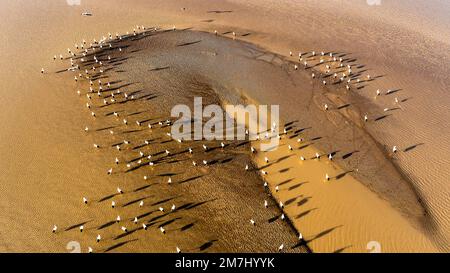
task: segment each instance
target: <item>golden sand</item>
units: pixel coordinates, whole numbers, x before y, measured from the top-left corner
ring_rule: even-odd
[[[312,146],[296,151],[296,155],[268,168],[271,187],[291,178],[295,179],[280,186],[280,193],[274,195],[282,201],[292,200],[285,210],[315,251],[367,251],[367,242],[380,241],[382,251],[438,251],[431,241],[442,250],[448,249],[449,225],[448,172],[449,154],[443,152],[449,148],[448,103],[445,91],[449,85],[448,61],[449,43],[446,27],[433,23],[433,28],[414,27],[425,24],[416,16],[410,24],[411,15],[399,14],[394,21],[379,20],[384,8],[389,9],[390,5],[382,6],[377,11],[366,5],[351,7],[345,2],[336,5],[286,2],[266,6],[250,1],[236,2],[197,1],[184,3],[185,11],[177,1],[151,2],[137,1],[113,1],[83,2],[81,6],[68,6],[65,1],[33,2],[14,1],[0,4],[0,33],[6,38],[0,53],[1,115],[5,117],[2,127],[0,149],[1,156],[0,251],[65,252],[69,240],[85,240],[89,244],[95,243],[96,227],[93,222],[117,217],[102,210],[80,210],[81,197],[86,194],[94,201],[113,193],[120,180],[110,180],[105,173],[113,157],[91,152],[93,139],[86,137],[82,129],[90,120],[83,102],[79,102],[73,90],[78,87],[63,74],[51,74],[66,67],[52,61],[53,55],[65,53],[75,42],[112,33],[130,31],[133,25],[191,28],[211,32],[216,29],[223,33],[235,30],[239,39],[248,41],[285,56],[290,51],[309,51],[313,49],[354,53],[369,70],[382,77],[362,91],[363,95],[372,100],[376,90],[402,89],[395,94],[402,100],[402,108],[367,130],[386,147],[397,145],[403,150],[413,147],[409,152],[401,152],[394,162],[413,184],[432,224],[418,228],[385,201],[353,178],[354,173],[327,182],[323,181],[325,171],[334,177],[347,171],[326,160],[299,162],[300,153],[310,157],[317,151]],[[169,244],[156,233],[150,237],[160,239],[148,250],[147,239],[121,241],[101,248],[115,247],[110,251],[173,251],[174,242]],[[211,251],[240,251],[238,247],[212,242],[216,237],[204,238],[205,230],[201,229],[185,242],[198,252],[206,244]],[[393,96],[384,95],[374,102],[382,108],[392,104]],[[62,229],[76,226],[60,237],[50,233],[54,223]],[[289,153],[283,145],[277,152],[272,152],[269,157],[275,160]],[[85,221],[89,237],[81,237],[76,229]],[[82,18],[80,13],[90,9],[95,16]],[[207,209],[196,216],[200,218],[211,213]],[[44,76],[39,72],[43,66],[47,72]],[[131,186],[142,187],[140,180]],[[287,230],[283,225],[277,223],[277,228]],[[243,232],[242,237],[249,236],[252,232]],[[285,239],[293,236],[284,231]],[[112,234],[104,237],[112,241]]]

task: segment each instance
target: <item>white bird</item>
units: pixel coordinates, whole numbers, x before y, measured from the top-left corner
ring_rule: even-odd
[[[285,215],[286,214],[282,213],[281,218],[281,220],[285,220]]]
[[[254,227],[256,223],[255,222],[253,219],[250,219],[250,222]]]
[[[396,153],[398,151],[397,146],[393,146],[392,151],[394,153]]]
[[[204,150],[206,151],[208,149],[206,145],[202,144],[204,145],[202,145]]]
[[[222,141],[221,143],[221,148],[224,148],[225,146],[225,145]]]
[[[116,219],[116,221],[118,224],[121,220],[121,218],[119,214]]]
[[[111,175],[113,170],[111,169],[113,168],[110,168],[107,173],[109,175]]]
[[[249,171],[249,166],[247,164],[245,167],[246,172],[248,169]]]
[[[160,230],[163,234],[165,234],[165,230],[161,225]]]
[[[118,186],[117,191],[119,194],[123,194],[122,188],[121,190]]]
[[[136,224],[138,223],[138,218],[136,216],[133,221],[135,225]]]
[[[326,181],[329,181],[330,179],[329,175],[327,173],[325,176]]]
[[[264,200],[264,207],[267,208],[268,208],[268,204],[267,200]]]
[[[299,233],[298,239],[301,240],[303,239],[303,237],[302,233]]]
[[[90,129],[86,126],[84,130],[86,131],[84,132],[88,132],[89,130]]]
[[[113,202],[112,200],[111,207],[114,208],[115,208],[115,204],[116,205],[114,200]]]
[[[179,247],[176,247],[176,251],[177,253],[181,253],[181,251]]]
[[[143,223],[142,226],[144,230],[147,230],[147,225],[146,227],[145,223]]]
[[[329,108],[327,104],[324,105],[324,110],[327,111],[328,111]]]
[[[315,155],[316,159],[320,159],[320,154],[316,152]]]
[[[280,208],[284,208],[284,205],[280,200],[279,204]]]
[[[175,204],[172,204],[171,211],[175,211],[176,207]]]
[[[280,252],[283,250],[284,246],[284,244],[281,244],[278,249],[279,253]]]
[[[293,149],[291,145],[289,145],[288,148],[291,152]]]
[[[269,173],[267,171],[261,170],[261,172],[263,175],[267,175]]]
[[[54,225],[52,231],[52,233],[56,233],[56,232],[58,228],[56,225]]]
[[[279,191],[279,187],[278,184],[275,188],[275,191],[278,192]]]
[[[122,226],[121,229],[124,233],[127,233],[128,231],[126,227]]]
[[[206,166],[208,164],[207,160],[203,160],[203,164]]]
[[[119,160],[116,156],[115,161],[116,165],[118,165],[119,164]]]
[[[268,157],[265,157],[264,159],[266,163],[269,163],[269,161]]]
[[[329,153],[328,158],[331,162],[333,159],[333,158],[332,154],[330,154]]]
[[[101,147],[99,145],[94,143],[93,145],[95,149],[96,147],[97,149]]]
[[[172,180],[170,176],[168,179],[168,184],[171,184],[172,182]]]
[[[256,149],[253,147],[251,147],[251,152],[254,153],[256,152]]]
[[[144,203],[143,199],[141,202],[140,200],[139,207],[143,207]]]
[[[88,253],[93,253],[93,249],[90,247],[88,247]]]
[[[163,207],[159,207],[159,210],[162,212],[164,212],[164,208]]]
[[[83,197],[83,203],[86,204],[88,203],[88,201],[86,197]]]
[[[190,147],[188,150],[191,155],[193,152],[193,151]]]
[[[101,238],[101,236],[99,233],[96,238],[96,241],[99,242],[100,242]]]
[[[83,233],[84,227],[82,224],[79,228],[81,233],[82,231]]]
[[[44,68],[41,68],[41,73],[43,74],[45,72]]]
[[[198,165],[197,164],[195,161],[192,161],[192,163],[194,167]]]
[[[300,160],[303,161],[305,161],[305,158],[302,156],[300,156]]]
[[[367,122],[368,120],[368,116],[366,114],[364,117],[364,121]]]

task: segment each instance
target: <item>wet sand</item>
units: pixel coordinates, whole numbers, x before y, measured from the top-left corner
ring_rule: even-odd
[[[448,188],[445,182],[447,156],[440,151],[445,148],[447,131],[445,120],[448,115],[442,92],[448,84],[448,74],[442,64],[447,55],[434,52],[448,52],[448,41],[442,38],[438,40],[423,32],[417,33],[396,25],[397,37],[384,49],[381,38],[392,26],[380,24],[368,26],[366,21],[319,26],[327,15],[326,10],[313,20],[314,7],[299,7],[306,16],[298,22],[287,24],[290,18],[282,6],[275,10],[265,24],[245,14],[263,14],[269,12],[266,8],[230,3],[185,3],[187,11],[181,11],[179,3],[169,1],[144,4],[137,1],[132,5],[135,12],[131,15],[119,15],[123,7],[119,3],[103,6],[101,2],[80,7],[69,7],[64,2],[41,4],[20,1],[8,4],[13,12],[2,15],[12,23],[2,25],[1,33],[7,33],[9,40],[1,62],[3,91],[1,103],[4,116],[9,117],[2,132],[2,184],[1,219],[2,227],[0,249],[4,251],[66,251],[65,246],[69,240],[81,240],[84,251],[87,244],[93,244],[98,227],[116,217],[101,202],[86,210],[81,203],[82,194],[96,201],[113,193],[120,181],[106,177],[106,171],[114,159],[101,151],[93,152],[93,136],[86,137],[82,130],[90,118],[83,102],[71,97],[77,87],[62,73],[48,79],[37,72],[43,67],[53,72],[52,55],[62,53],[76,41],[118,31],[122,33],[135,24],[187,27],[211,31],[216,28],[222,33],[236,30],[239,38],[262,45],[268,50],[286,55],[288,51],[308,51],[312,49],[346,53],[353,52],[361,64],[368,65],[375,75],[383,76],[363,89],[362,95],[372,100],[375,89],[402,89],[397,96],[404,100],[401,110],[378,123],[374,122],[364,128],[383,146],[398,145],[404,152],[398,154],[393,167],[386,176],[396,173],[407,177],[396,178],[396,188],[409,185],[401,182],[405,180],[414,186],[407,191],[400,190],[404,199],[396,203],[391,197],[396,194],[382,184],[364,184],[364,179],[345,181],[346,187],[359,187],[355,191],[364,193],[372,200],[360,214],[381,207],[389,211],[386,223],[395,223],[390,242],[382,242],[387,251],[437,251],[432,244],[437,245],[441,250],[447,248],[448,224]],[[175,244],[192,251],[276,251],[267,240],[260,244],[248,242],[243,250],[234,238],[235,234],[222,234],[220,229],[206,224],[203,219],[224,206],[224,193],[233,190],[227,183],[217,200],[197,207],[189,212],[180,210],[182,220],[175,220],[172,239],[162,239],[156,228],[152,228],[151,238],[161,240],[150,249],[146,239],[137,232],[119,239],[118,246],[109,251],[172,251]],[[333,214],[341,215],[336,222],[320,223],[318,219],[303,217],[301,224],[308,239],[324,234],[309,244],[319,251],[364,251],[365,241],[373,236],[345,237],[356,232],[348,225],[328,231],[346,221],[346,208]],[[237,218],[239,194],[229,194],[228,215],[215,220],[235,228],[243,221],[241,238],[245,241],[256,233],[246,219]],[[253,185],[248,192],[260,192],[248,202],[252,205],[247,212],[259,216],[263,223],[270,211],[259,209],[259,202],[266,197],[257,177],[252,177]],[[296,239],[294,233],[286,224],[275,221],[262,230],[293,246]],[[198,193],[195,187],[187,196],[179,199],[177,205],[193,202],[200,203],[210,199],[207,191]],[[353,38],[364,32],[366,27],[372,30],[370,39],[354,39],[334,35],[346,25],[352,25]],[[105,250],[114,245],[115,225],[106,229],[105,236],[108,243],[98,249]],[[180,233],[176,229],[195,221],[199,224],[191,230],[192,237],[173,235]],[[420,39],[419,50],[398,50],[405,47],[404,32],[411,40]],[[146,186],[141,174],[121,188],[127,190]],[[158,202],[161,198],[133,193],[119,198],[121,204],[148,196]],[[383,96],[374,102],[379,107],[369,114],[374,116],[392,100],[391,96]],[[54,236],[49,231],[57,221],[61,230],[75,224],[75,229]],[[242,75],[229,73],[230,79],[243,84],[241,92],[255,90],[247,87]],[[326,142],[317,141],[313,144],[326,154],[335,148]],[[416,234],[421,246],[406,243],[403,234]],[[275,101],[268,94],[248,95],[263,103]],[[373,215],[366,224],[356,225],[363,230],[357,234],[364,234],[379,215]],[[292,24],[310,26],[293,35],[286,26]],[[336,162],[343,167],[335,170],[350,170],[361,165],[358,161],[348,165],[344,162]],[[83,8],[93,9],[94,17],[79,18]],[[248,157],[244,156],[226,166],[237,169]],[[76,224],[87,221],[87,234],[79,234]],[[32,23],[38,20],[47,31],[32,31]],[[132,205],[122,209],[129,217],[136,214]],[[52,20],[39,19],[39,12],[46,12]],[[407,65],[403,61],[413,51],[421,54],[410,57]],[[319,130],[311,136],[321,135],[326,140],[326,134]],[[331,212],[327,206],[320,203],[320,210]],[[272,183],[279,183],[282,177],[274,177]],[[277,215],[277,210],[272,207],[270,216]],[[188,179],[191,173],[187,173],[178,180]],[[70,15],[63,20],[58,15],[63,13]],[[125,113],[134,114],[138,109],[130,109]],[[156,185],[166,188],[162,179]],[[314,194],[315,188],[301,194]],[[223,86],[217,92],[231,90]],[[172,194],[178,197],[180,186]],[[347,195],[336,196],[338,202]],[[417,136],[417,141],[411,141],[411,135]],[[286,18],[271,22],[270,18]],[[28,17],[13,17],[25,13]],[[148,216],[148,221],[160,215]],[[286,112],[285,118],[295,117]],[[319,110],[322,100],[315,104]],[[158,204],[148,208],[155,211]],[[70,32],[63,25],[71,25]],[[175,214],[168,214],[168,222]],[[137,59],[130,58],[124,65]],[[369,191],[358,183],[370,187]],[[136,72],[136,77],[145,77]],[[350,21],[359,17],[348,17]],[[300,211],[293,210],[292,216]]]
[[[88,116],[91,110],[97,116],[87,123],[89,130],[85,133],[91,142],[100,145],[93,165],[107,170],[113,168],[109,184],[117,185],[126,192],[122,195],[105,191],[104,196],[97,194],[97,186],[84,194],[92,198],[94,204],[84,208],[80,203],[80,209],[88,210],[89,220],[65,221],[69,229],[58,235],[67,239],[74,236],[85,245],[90,244],[97,234],[103,234],[104,242],[99,246],[95,245],[96,251],[113,251],[119,244],[121,251],[174,252],[177,246],[185,252],[211,251],[216,252],[274,252],[283,244],[288,252],[309,252],[308,247],[297,240],[297,234],[287,221],[269,221],[282,213],[264,189],[262,181],[257,174],[245,171],[244,164],[251,164],[249,142],[229,142],[223,149],[218,142],[179,142],[166,134],[170,132],[170,109],[177,104],[191,105],[195,96],[201,96],[205,105],[221,103],[210,84],[202,78],[209,75],[181,68],[194,64],[192,57],[185,60],[183,56],[190,56],[182,47],[190,47],[192,43],[183,38],[198,38],[175,36],[160,40],[157,32],[149,31],[110,42],[111,46],[89,54],[80,61],[82,57],[75,58],[81,66],[80,71],[87,69],[95,91],[90,93],[88,80],[80,78],[74,84],[72,96],[83,104],[90,103],[90,109],[85,111]],[[58,74],[70,81],[78,72],[58,70]],[[194,50],[207,58],[214,57],[213,52]],[[79,233],[79,225],[90,227],[87,232]],[[129,233],[122,233],[119,228],[123,225],[129,228]],[[100,67],[93,59],[94,54],[104,64]],[[123,223],[115,223],[116,214],[121,216]],[[99,85],[98,81],[102,82],[103,89],[98,97]],[[270,208],[264,208],[264,200],[270,201]],[[117,208],[111,209],[111,201],[116,202]],[[165,236],[159,231],[162,226],[166,231]],[[142,224],[146,224],[149,232],[142,229]],[[144,201],[144,207],[138,207],[140,201]],[[135,216],[139,224],[132,223]],[[76,95],[76,90],[82,90],[80,95]],[[109,102],[106,106],[103,102],[104,98]],[[114,158],[120,161],[114,165]],[[203,145],[207,145],[208,149],[204,150]]]

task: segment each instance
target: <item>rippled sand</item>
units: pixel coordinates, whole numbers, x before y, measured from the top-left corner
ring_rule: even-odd
[[[152,123],[168,115],[161,116],[188,85],[191,90],[212,90],[219,95],[216,99],[237,100],[247,97],[262,103],[281,103],[284,121],[300,120],[294,129],[313,128],[305,137],[311,139],[318,137],[311,148],[326,153],[339,149],[335,174],[357,169],[370,175],[351,173],[345,176],[342,189],[331,182],[332,190],[322,188],[322,181],[306,184],[278,197],[302,201],[301,196],[312,197],[303,208],[286,208],[288,214],[295,216],[320,206],[294,224],[311,241],[307,244],[317,251],[364,251],[368,239],[382,242],[386,251],[436,251],[448,248],[448,187],[446,183],[448,156],[443,151],[448,147],[446,119],[449,115],[444,91],[450,82],[444,60],[448,60],[448,41],[423,26],[418,32],[400,21],[374,22],[380,14],[364,6],[355,6],[365,12],[367,19],[361,19],[358,10],[337,6],[340,23],[326,24],[335,14],[333,8],[306,4],[289,4],[265,7],[250,1],[217,3],[201,2],[180,4],[175,1],[148,3],[133,1],[133,5],[107,2],[71,7],[64,2],[40,3],[17,1],[0,10],[8,24],[1,24],[0,31],[9,37],[0,61],[2,92],[1,103],[3,116],[7,117],[2,132],[2,184],[0,249],[6,251],[64,251],[68,240],[80,240],[84,252],[88,244],[101,251],[173,251],[176,244],[188,251],[274,251],[284,241],[288,250],[304,251],[303,247],[291,249],[297,242],[295,232],[285,222],[268,220],[280,213],[274,206],[269,210],[263,209],[261,201],[268,197],[255,173],[244,172],[242,167],[248,159],[248,146],[215,152],[219,161],[232,157],[232,161],[201,169],[201,177],[191,180],[200,172],[184,168],[182,163],[174,164],[184,172],[173,176],[175,188],[164,184],[167,176],[156,176],[151,183],[142,180],[144,169],[129,173],[125,182],[118,176],[107,177],[106,172],[113,163],[115,149],[93,151],[92,142],[111,144],[116,140],[105,131],[92,132],[86,137],[82,129],[86,124],[95,129],[107,127],[107,123],[93,124],[82,100],[74,94],[77,87],[66,73],[51,73],[65,68],[51,60],[52,55],[63,53],[77,41],[111,33],[128,31],[135,24],[184,28],[211,31],[215,29],[226,36],[235,31],[239,39],[248,40],[267,49],[263,51],[249,44],[224,42],[221,54],[213,55],[216,40],[186,33],[203,41],[193,45],[177,47],[184,36],[173,38],[174,53],[181,57],[153,56],[151,50],[127,52],[129,58],[119,65],[125,72],[115,71],[118,80],[126,80],[115,85],[135,83],[122,88],[155,98],[125,109],[131,120],[152,118]],[[321,108],[325,98],[336,108],[342,106],[340,99],[309,79],[309,74],[293,74],[290,59],[270,52],[286,55],[290,51],[308,52],[314,49],[346,54],[378,78],[357,92],[360,96],[347,98],[355,105],[370,101],[358,108],[324,114]],[[126,190],[126,195],[113,197],[121,206],[144,197],[149,212],[143,219],[154,223],[147,238],[137,231],[118,239],[117,224],[101,228],[118,215],[108,208],[111,199],[95,203],[112,194],[119,185]],[[381,118],[383,108],[392,105],[393,97],[398,97],[403,104],[384,118],[356,128],[352,143],[345,143],[351,126],[343,126],[340,139],[317,120],[339,124],[345,119],[354,120],[356,114],[368,109],[369,117]],[[354,212],[364,217],[353,219],[347,215],[352,203],[340,203],[347,195],[335,193],[349,188],[372,200]],[[302,118],[296,99],[302,98],[306,91],[320,90],[320,95],[306,104],[309,116]],[[159,215],[155,210],[163,203],[166,211],[174,203],[185,207],[176,214]],[[137,211],[136,203],[120,208],[128,222]],[[283,172],[267,179],[274,185],[290,176],[298,173]],[[376,89],[400,91],[373,100]],[[207,179],[236,170],[243,172],[227,179]],[[385,223],[374,223],[380,214],[369,215],[374,208],[386,214]],[[395,144],[401,149],[390,164],[388,150]],[[100,227],[106,241],[98,248],[94,241]],[[299,93],[258,92],[297,87]],[[156,227],[165,222],[169,236],[162,237]],[[367,149],[366,153],[357,153],[346,161],[338,159],[353,151]],[[195,59],[180,53],[203,48]],[[392,224],[392,228],[382,235],[372,230]],[[93,17],[79,17],[84,8],[94,11]],[[93,202],[87,209],[81,203],[84,194]],[[250,60],[231,66],[236,58],[251,56]],[[217,60],[227,63],[225,73],[215,66]],[[61,233],[54,236],[50,231],[54,223],[59,225]],[[158,44],[133,44],[137,47],[154,49]],[[136,131],[130,138],[137,142],[145,136]],[[320,222],[321,217],[336,215],[335,221]],[[77,225],[85,222],[86,231],[80,235]],[[164,199],[160,191],[167,191],[168,202],[156,204]],[[195,68],[195,77],[186,71],[188,64]],[[257,227],[251,227],[249,217],[256,217]],[[49,72],[44,76],[39,73],[41,66]],[[157,94],[167,88],[171,91],[163,96]],[[238,203],[245,195],[247,207]],[[37,32],[33,29],[37,21],[42,26]],[[126,7],[134,10],[129,14],[122,14]],[[265,75],[264,86],[256,80]],[[322,193],[336,196],[320,199]],[[432,30],[446,30],[434,24]],[[374,139],[362,137],[368,131]],[[184,225],[191,236],[183,235]],[[150,113],[146,103],[154,103]],[[260,243],[250,239],[261,236]],[[155,145],[153,153],[163,147]],[[161,173],[175,171],[171,167]],[[138,67],[150,67],[149,72]],[[408,241],[407,234],[415,235]],[[240,180],[245,176],[249,183]],[[355,219],[365,219],[361,224]]]

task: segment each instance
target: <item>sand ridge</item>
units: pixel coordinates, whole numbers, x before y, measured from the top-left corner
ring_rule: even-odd
[[[324,204],[327,212],[318,218],[306,222],[308,227],[304,236],[308,243],[312,245],[312,250],[323,252],[357,251],[359,252],[367,250],[365,244],[369,243],[371,236],[379,238],[380,244],[382,244],[384,251],[411,251],[414,247],[423,251],[430,251],[434,250],[432,243],[419,231],[412,227],[410,222],[404,218],[397,212],[386,202],[379,200],[377,196],[363,187],[357,181],[353,179],[350,173],[355,172],[355,170],[345,171],[337,167],[330,163],[313,168],[311,164],[305,163],[312,176],[310,181],[318,181],[317,177],[324,177],[323,172],[328,169],[333,170],[333,175],[330,171],[331,179],[342,180],[344,185],[349,184],[348,188],[336,194],[337,199],[330,202],[330,198],[325,198]],[[207,48],[209,44],[215,45],[215,41],[211,41],[206,37],[210,36],[212,40],[216,38],[210,34],[197,34],[193,32],[180,30],[175,32],[170,31],[161,31],[161,35],[155,35],[155,38],[137,37],[130,36],[133,44],[125,41],[120,45],[115,45],[111,50],[116,51],[120,48],[124,52],[130,52],[132,55],[124,58],[116,57],[111,58],[112,70],[119,75],[127,73],[128,77],[142,86],[140,90],[129,93],[137,96],[141,91],[144,95],[139,98],[159,99],[158,92],[148,94],[147,88],[153,90],[161,85],[150,82],[152,87],[148,88],[146,84],[141,84],[139,79],[146,74],[141,73],[133,74],[136,70],[135,66],[140,65],[147,65],[151,71],[163,74],[161,77],[164,81],[164,95],[169,97],[179,104],[181,96],[185,98],[187,104],[195,96],[203,96],[209,98],[209,103],[216,103],[220,100],[214,97],[214,91],[201,82],[208,82],[208,78],[215,81],[213,86],[218,86],[216,75],[204,61],[196,55],[208,52],[215,52],[204,57],[206,61],[215,66],[222,58],[227,59],[227,54],[234,54],[234,50],[241,51],[239,44],[230,47],[236,47],[229,52],[220,51],[214,51],[214,49],[195,49],[198,44],[207,44]],[[359,222],[352,221],[352,217],[348,220],[343,220],[342,215],[347,215],[344,211],[349,211],[353,205],[352,201],[349,203],[351,207],[334,210],[327,207],[332,204],[336,205],[347,201],[349,196],[344,194],[349,191],[354,193],[357,197],[354,202],[360,204],[363,200],[368,203],[367,207],[362,205],[357,218],[367,217],[367,222]],[[269,173],[278,172],[289,175],[290,163],[299,161],[299,155],[292,154],[288,156],[283,156],[282,148],[287,144],[283,144],[274,155],[280,157],[277,162],[278,170],[271,167],[267,168]],[[220,80],[221,86],[225,86],[225,90],[217,90],[218,95],[226,97],[231,101],[239,94],[234,95],[227,90],[234,88],[229,85],[233,84],[237,81],[232,78],[235,74],[229,64],[223,63],[219,67],[228,67],[227,71],[231,71],[231,75],[229,76],[222,73]],[[283,195],[277,196],[278,202],[290,196],[286,204],[291,206],[292,200],[298,200],[299,207],[307,203],[311,196],[305,196],[300,190],[298,185],[291,186],[292,195]],[[285,210],[296,228],[303,233],[302,229],[306,224],[297,220],[309,214],[318,208],[311,208],[308,210],[299,212],[299,209],[295,209]],[[331,228],[326,227],[326,222],[322,219],[332,219],[326,213],[337,215],[341,215],[337,218],[344,223]],[[278,181],[283,181],[284,176],[270,175],[269,181],[279,186],[293,182],[292,179],[287,179],[285,183]],[[304,155],[307,159],[312,161],[314,148],[310,147],[310,144],[300,146],[299,150],[309,155]],[[190,78],[196,79],[193,82],[187,82],[176,80],[170,76],[171,73],[182,75],[186,75]],[[381,227],[385,225],[396,226],[400,231],[393,230],[386,235],[385,231]],[[295,148],[297,142],[296,138],[302,137],[299,133],[295,133],[288,144]],[[119,89],[127,88],[130,85],[124,84],[116,88],[106,89],[106,92],[114,93]],[[338,240],[331,234],[334,230],[342,227],[345,226],[341,234],[336,235],[340,239]],[[302,168],[296,165],[294,176],[301,177],[300,173],[303,173]],[[378,209],[384,217],[380,216],[374,216],[372,212],[374,208]],[[147,164],[148,163],[141,164],[139,159],[137,167],[131,166],[131,170],[135,170]],[[185,64],[191,64],[189,71],[181,69]],[[175,92],[167,90],[168,87],[173,88],[180,88],[180,90]],[[323,188],[319,188],[312,192],[323,194]],[[270,224],[275,221],[280,216],[276,216],[268,220]],[[100,53],[92,54],[103,58],[108,54]],[[415,245],[418,237],[422,238],[419,246]],[[283,67],[284,61],[280,58],[280,62],[275,62]],[[189,86],[193,87],[191,91],[181,89]],[[291,125],[289,130],[296,132],[295,126]],[[89,68],[92,63],[84,63],[85,67]],[[207,159],[207,161],[215,162],[218,159]],[[405,229],[410,229],[411,234],[405,233]],[[354,231],[356,230],[362,230],[362,235]],[[160,143],[171,142],[170,138]],[[160,159],[156,159],[155,164],[158,165]],[[414,242],[408,242],[410,238],[414,238]],[[196,73],[199,65],[203,67]],[[397,234],[409,234],[403,237]],[[211,58],[220,59],[212,62]],[[161,112],[165,107],[160,106],[159,106]],[[391,242],[384,238],[384,236],[391,239]],[[319,104],[317,108],[321,108],[323,104]],[[149,124],[157,126],[157,122]],[[162,71],[168,71],[166,76]],[[252,53],[257,52],[253,47]],[[139,122],[151,121],[147,119]],[[131,130],[130,133],[135,133],[135,130]],[[209,89],[212,93],[205,92]],[[233,42],[225,40],[225,43]],[[162,55],[167,55],[164,57],[157,57]],[[127,100],[120,103],[128,103]],[[160,154],[165,152],[158,152],[155,154]],[[241,167],[243,169],[243,163],[240,163]],[[143,113],[138,110],[137,114]],[[183,47],[191,48],[185,50]],[[323,59],[325,54],[321,53]],[[229,77],[230,82],[226,83]],[[243,48],[247,50],[249,46]],[[258,161],[260,165],[261,157]],[[313,233],[318,233],[312,237]],[[392,240],[393,236],[397,240]],[[311,58],[308,62],[312,63]],[[204,102],[207,106],[208,101]],[[120,93],[115,96],[121,96]],[[249,153],[247,145],[247,154]],[[130,162],[138,160],[137,158]],[[285,166],[284,159],[287,162]],[[261,55],[258,59],[262,59]],[[129,70],[134,72],[126,72]],[[113,102],[111,106],[115,106]],[[383,231],[380,235],[379,231]],[[109,112],[109,115],[114,112]],[[236,59],[232,65],[237,61]]]
[[[390,147],[397,145],[403,150],[417,143],[424,143],[406,153],[399,153],[397,163],[423,194],[423,200],[430,208],[430,215],[438,225],[438,234],[445,237],[448,232],[448,187],[444,184],[446,172],[443,167],[449,159],[440,151],[446,147],[447,128],[444,121],[448,116],[443,90],[449,85],[444,61],[448,56],[445,45],[400,27],[393,28],[389,20],[368,24],[366,20],[376,18],[369,7],[365,7],[362,17],[358,9],[350,8],[343,2],[337,8],[324,2],[316,6],[299,4],[289,5],[287,11],[282,4],[270,10],[251,1],[213,3],[209,1],[186,2],[184,12],[177,1],[148,3],[137,1],[122,3],[109,1],[69,8],[64,1],[37,4],[15,1],[1,4],[8,7],[0,9],[2,16],[8,23],[1,24],[0,29],[8,38],[8,43],[4,44],[0,63],[2,74],[0,79],[3,89],[13,91],[4,93],[0,100],[3,117],[7,115],[2,133],[2,191],[4,195],[0,203],[2,227],[0,249],[10,251],[66,251],[67,238],[46,235],[56,219],[65,219],[67,211],[79,215],[80,220],[89,219],[91,215],[79,209],[81,193],[85,193],[94,185],[98,186],[98,196],[108,196],[114,189],[106,179],[98,179],[105,174],[105,168],[93,168],[88,162],[92,162],[92,141],[79,132],[86,124],[83,104],[67,98],[66,92],[74,88],[61,73],[49,81],[38,72],[43,67],[50,69],[53,54],[64,53],[66,47],[72,47],[73,40],[102,35],[114,30],[123,32],[138,21],[149,26],[162,24],[189,27],[210,31],[217,29],[222,32],[235,31],[240,39],[248,40],[284,55],[290,51],[308,51],[314,48],[353,52],[371,69],[389,76],[380,78],[375,85],[366,87],[362,93],[373,99],[376,88],[386,90],[395,87],[402,90],[396,93],[408,111],[399,111],[370,128],[380,141]],[[376,102],[383,106],[392,101],[392,96],[384,96]],[[94,11],[94,16],[87,18],[79,17],[86,8]],[[330,13],[341,21],[328,25]],[[137,249],[136,243],[122,246],[123,250]],[[33,31],[37,21],[47,31]],[[12,114],[17,109],[22,109],[19,114]],[[134,10],[128,14],[122,10]],[[41,17],[43,11],[49,16]],[[66,225],[73,224],[73,218]],[[443,246],[449,246],[442,240]],[[33,201],[30,206],[30,195]]]

